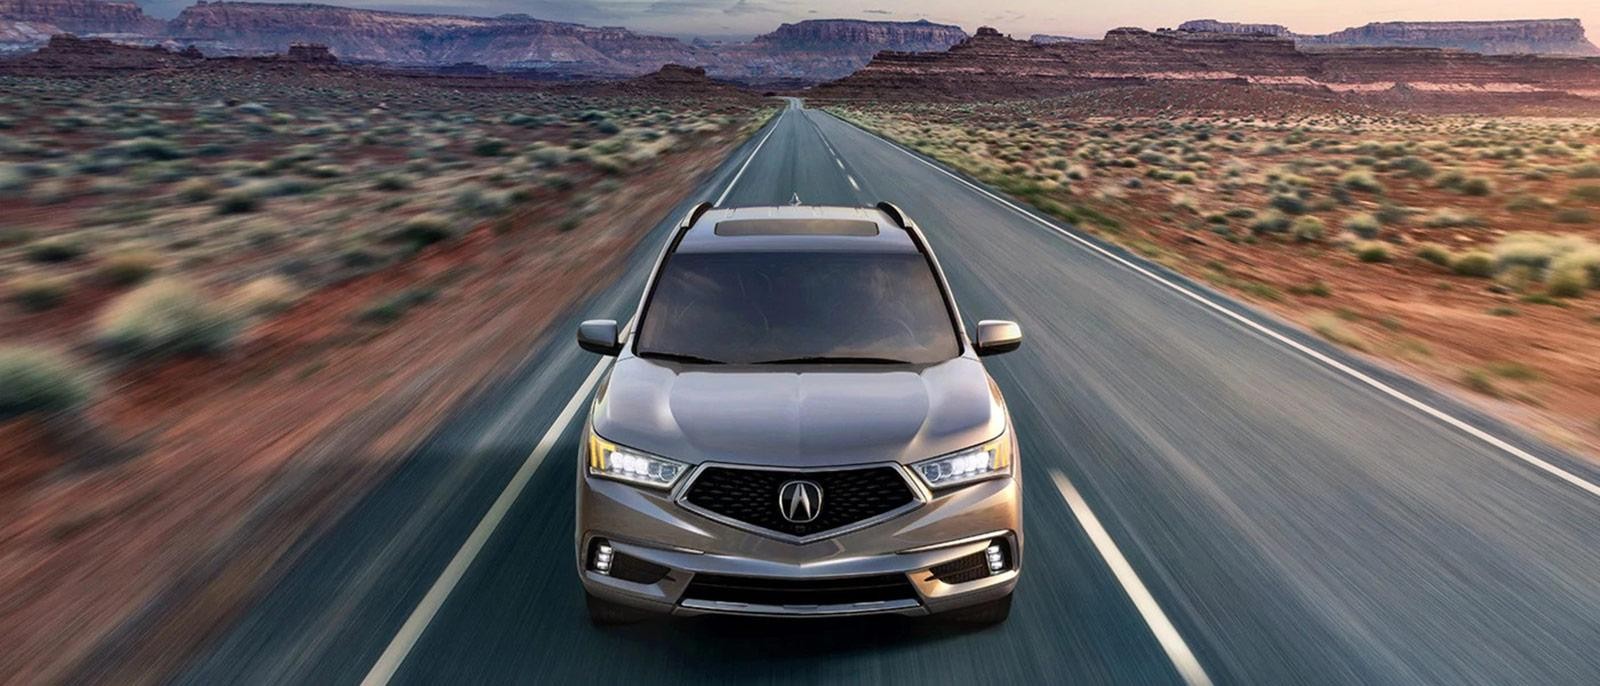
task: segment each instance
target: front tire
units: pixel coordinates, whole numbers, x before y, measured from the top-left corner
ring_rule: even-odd
[[[1003,597],[972,606],[950,611],[944,615],[946,621],[974,626],[986,626],[999,624],[1005,622],[1009,616],[1013,597],[1013,593],[1009,593]]]
[[[596,626],[617,626],[638,623],[648,618],[649,614],[643,610],[599,598],[591,594],[585,593],[587,609],[591,623]]]

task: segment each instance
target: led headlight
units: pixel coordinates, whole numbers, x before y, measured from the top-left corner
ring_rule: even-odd
[[[1011,466],[1011,453],[1009,439],[1003,435],[989,443],[948,455],[917,463],[912,467],[931,489],[938,489],[1008,474]]]
[[[668,490],[687,469],[685,464],[648,454],[608,442],[591,432],[588,443],[589,475],[607,478]]]

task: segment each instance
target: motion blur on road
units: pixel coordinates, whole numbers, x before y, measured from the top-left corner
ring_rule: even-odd
[[[1599,637],[1600,490],[1591,467],[1533,442],[1424,388],[1358,361],[1124,253],[1064,232],[905,151],[821,112],[792,104],[680,207],[718,198],[726,206],[806,203],[860,205],[887,198],[916,216],[941,256],[965,312],[1014,316],[1031,335],[1024,350],[990,363],[1011,404],[1028,469],[1029,564],[1009,623],[977,632],[917,621],[666,620],[604,631],[588,626],[570,562],[571,464],[580,427],[574,415],[599,368],[568,341],[579,314],[628,318],[647,265],[678,216],[669,212],[612,285],[557,325],[532,361],[460,415],[303,555],[278,584],[185,669],[179,682],[488,683],[549,680],[984,683],[1070,680],[1086,683],[1587,683],[1600,674],[1591,643]]]

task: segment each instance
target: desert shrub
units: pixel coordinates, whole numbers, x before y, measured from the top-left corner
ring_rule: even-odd
[[[20,165],[0,162],[0,197],[21,193],[26,190],[32,180]]]
[[[1561,223],[1581,225],[1594,223],[1594,214],[1586,209],[1578,208],[1567,208],[1559,211],[1553,216],[1554,221]]]
[[[1470,213],[1450,208],[1438,208],[1423,219],[1424,225],[1431,228],[1476,227],[1482,225],[1482,219]]]
[[[1325,232],[1325,224],[1320,218],[1309,216],[1304,216],[1294,220],[1291,231],[1296,240],[1302,242],[1317,242],[1323,239]]]
[[[1377,238],[1381,230],[1381,225],[1377,218],[1370,214],[1354,214],[1344,220],[1343,227],[1363,239],[1371,240]]]
[[[63,303],[71,292],[72,283],[70,278],[62,276],[51,276],[34,274],[15,277],[7,284],[8,298],[26,311],[37,312],[52,309]]]
[[[1443,267],[1450,267],[1452,262],[1452,253],[1448,248],[1436,243],[1422,243],[1416,250],[1416,256],[1425,261]]]
[[[1575,187],[1569,191],[1568,197],[1574,201],[1588,203],[1600,203],[1600,184],[1586,184]]]
[[[160,138],[144,137],[123,142],[116,146],[117,151],[126,156],[132,158],[159,161],[164,161],[180,159],[185,156],[174,142]]]
[[[161,264],[161,256],[149,251],[138,250],[117,253],[107,257],[95,267],[95,276],[98,281],[116,287],[125,287],[141,283],[157,272]]]
[[[1571,251],[1559,256],[1552,261],[1550,269],[1554,273],[1570,272],[1582,275],[1582,281],[1589,288],[1600,288],[1600,246],[1588,245],[1578,247]]]
[[[229,309],[215,302],[194,285],[175,279],[158,279],[117,298],[98,317],[95,334],[97,341],[107,349],[123,354],[145,356],[217,352],[227,347],[238,332],[240,322]]]
[[[1590,243],[1579,237],[1532,233],[1513,233],[1501,239],[1494,248],[1494,253],[1498,267],[1503,269],[1510,266],[1524,266],[1537,271],[1541,271],[1549,267],[1557,257],[1590,247]]]
[[[176,187],[175,192],[180,199],[189,203],[196,203],[208,201],[216,196],[216,188],[210,181],[203,179],[190,179],[181,183]]]
[[[1453,272],[1459,275],[1480,278],[1487,278],[1493,275],[1495,270],[1495,259],[1492,254],[1482,251],[1471,251],[1454,258],[1449,265]]]
[[[1550,209],[1554,207],[1554,203],[1547,199],[1528,194],[1522,194],[1511,199],[1507,204],[1507,210],[1515,212],[1522,212],[1541,211]]]
[[[1341,176],[1338,182],[1339,187],[1352,191],[1375,193],[1380,193],[1384,190],[1383,186],[1372,173],[1365,171],[1350,171]]]
[[[1266,234],[1283,233],[1289,230],[1291,219],[1282,212],[1275,210],[1270,210],[1256,216],[1250,223],[1251,231],[1257,234]]]
[[[1366,340],[1356,332],[1351,330],[1338,316],[1327,313],[1318,313],[1311,316],[1308,320],[1309,326],[1317,333],[1328,340],[1358,350],[1365,350],[1368,346]]]
[[[1552,269],[1546,280],[1546,291],[1549,296],[1562,298],[1573,298],[1581,296],[1589,284],[1589,275],[1580,268],[1566,268],[1564,269]]]
[[[390,192],[407,190],[411,188],[412,184],[409,178],[403,174],[391,173],[387,173],[381,175],[376,178],[373,184],[373,188],[380,191]]]
[[[1412,156],[1407,156],[1396,161],[1393,166],[1402,170],[1406,176],[1419,179],[1427,179],[1433,177],[1436,173],[1434,166],[1423,158]]]
[[[0,421],[30,414],[50,414],[73,411],[85,405],[94,394],[94,385],[88,373],[63,355],[52,351],[31,347],[9,346],[0,349]]]
[[[84,244],[74,239],[65,237],[52,237],[43,239],[27,244],[24,249],[24,254],[28,260],[37,263],[52,264],[70,262],[87,254],[88,250]]]
[[[1568,171],[1569,176],[1576,179],[1600,179],[1600,163],[1586,163],[1573,166]]]
[[[1273,196],[1269,202],[1271,207],[1281,212],[1294,215],[1304,214],[1307,211],[1308,207],[1305,201],[1297,195],[1289,194],[1279,194]]]
[[[458,210],[468,214],[480,216],[493,216],[504,212],[508,206],[507,198],[504,194],[496,193],[475,185],[470,185],[457,191],[453,199],[454,205]]]
[[[297,302],[303,294],[301,289],[285,276],[269,275],[254,279],[236,288],[229,294],[228,303],[235,311],[247,316],[253,316],[275,314],[286,310]]]
[[[411,308],[430,301],[437,297],[437,293],[431,289],[419,288],[404,291],[377,299],[360,311],[357,316],[358,321],[371,324],[388,324],[400,320]]]
[[[472,146],[472,150],[475,155],[486,157],[494,157],[503,155],[508,145],[507,141],[495,138],[482,138],[473,142]]]
[[[418,249],[449,239],[454,236],[454,227],[452,221],[446,216],[435,214],[425,214],[408,219],[395,230],[394,239],[408,244]]]
[[[31,240],[33,236],[32,232],[25,229],[12,227],[0,226],[0,248],[6,248],[24,244]]]
[[[1368,263],[1381,263],[1390,261],[1391,256],[1389,247],[1381,242],[1371,241],[1355,245],[1354,249],[1356,256],[1360,261]]]
[[[1465,195],[1480,197],[1491,195],[1494,187],[1491,181],[1483,177],[1469,177],[1462,182],[1456,190]]]
[[[1391,225],[1403,222],[1419,211],[1414,208],[1387,201],[1383,201],[1373,215],[1381,224]]]
[[[241,188],[227,192],[218,198],[215,208],[217,214],[222,215],[240,214],[254,212],[259,208],[261,200],[257,189]]]

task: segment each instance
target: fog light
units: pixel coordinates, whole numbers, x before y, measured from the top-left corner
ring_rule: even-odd
[[[609,575],[612,564],[614,552],[613,548],[607,543],[602,541],[597,543],[593,561],[593,568],[598,572],[604,575]]]
[[[1006,565],[1003,545],[996,542],[990,544],[985,551],[985,557],[988,569],[991,575],[1000,573],[1005,570]]]

